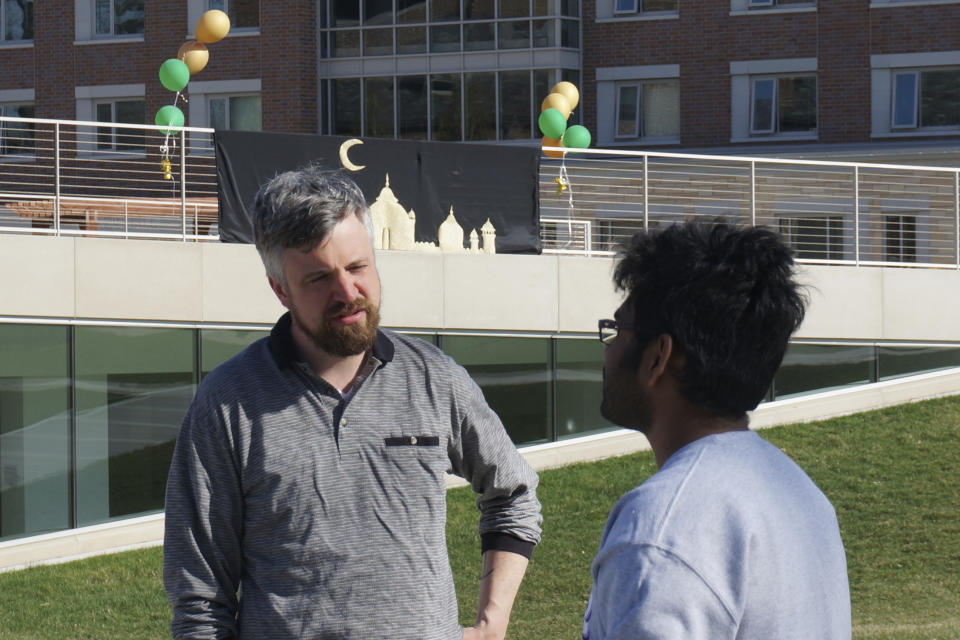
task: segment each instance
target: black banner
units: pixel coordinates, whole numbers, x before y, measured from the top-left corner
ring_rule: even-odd
[[[407,141],[369,138],[347,145],[349,137],[258,132],[216,131],[215,138],[218,180],[220,237],[223,242],[252,243],[251,216],[252,203],[259,186],[279,173],[312,164],[332,169],[342,168],[341,152],[351,167],[364,167],[358,170],[343,169],[361,188],[369,204],[373,204],[387,183],[404,209],[416,213],[416,241],[437,242],[437,230],[452,208],[457,221],[464,230],[465,241],[474,228],[478,233],[488,217],[496,228],[496,253],[540,253],[538,197],[539,148],[459,143]]]

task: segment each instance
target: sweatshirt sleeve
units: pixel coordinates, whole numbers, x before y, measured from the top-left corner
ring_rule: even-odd
[[[453,432],[449,453],[453,471],[468,481],[478,496],[477,505],[481,512],[479,530],[483,543],[483,550],[496,549],[511,551],[529,556],[533,547],[540,541],[542,520],[540,503],[536,495],[538,476],[518,452],[497,415],[487,404],[479,387],[462,367],[450,361],[454,400]]]
[[[718,596],[698,574],[678,556],[656,545],[612,542],[603,545],[592,566],[594,584],[585,616],[583,640],[659,640],[665,638],[683,638],[687,640],[734,640],[738,629],[734,617]]]
[[[163,576],[166,595],[173,609],[171,632],[174,639],[232,638],[236,635],[237,592],[241,577],[243,517],[242,490],[237,460],[223,412],[209,400],[201,387],[182,424],[173,453],[166,491]]]

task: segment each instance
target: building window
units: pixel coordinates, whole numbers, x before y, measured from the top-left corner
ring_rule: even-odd
[[[231,29],[259,28],[259,0],[209,0],[208,5],[208,9],[217,9],[225,12],[230,18]]]
[[[325,3],[321,7],[320,51],[323,58],[457,53],[462,52],[564,47],[579,48],[579,3],[574,0],[537,0],[533,2],[476,0],[447,0],[433,0],[428,4],[422,0],[366,0],[362,3],[348,0]],[[675,8],[676,0],[665,2]],[[666,0],[656,0],[657,5]]]
[[[917,218],[913,215],[885,215],[884,220],[884,257],[887,262],[908,262],[912,263],[917,261]]]
[[[781,7],[804,6],[815,6],[816,2],[813,0],[747,0],[748,9],[763,9]]]
[[[752,81],[751,114],[751,134],[758,135],[771,134],[816,132],[817,125],[816,76],[802,76],[801,77],[755,78]]]
[[[1,0],[0,5],[0,23],[3,27],[1,41],[7,42],[12,41],[33,40],[34,0]]]
[[[921,70],[894,72],[893,88],[892,129],[939,128],[953,128],[960,127],[960,69]]]
[[[677,0],[614,0],[613,5],[613,14],[618,17],[633,15],[677,13],[678,4]]]
[[[597,85],[596,93],[598,111],[601,115],[597,125],[597,145],[633,143],[640,141],[647,143],[666,144],[677,144],[680,140],[680,96],[679,65],[645,65],[641,66],[607,67],[596,69]]]
[[[95,115],[97,123],[118,123],[143,125],[145,121],[145,113],[144,100],[133,100],[99,101],[95,103]],[[97,127],[96,140],[96,150],[121,151],[141,150],[145,149],[145,136],[143,130],[106,127]]]
[[[35,123],[28,123],[8,121],[3,121],[0,125],[0,155],[21,155],[34,153],[35,135]],[[18,118],[31,118],[35,117],[34,105],[0,105],[0,116]]]
[[[213,96],[207,98],[209,113],[209,126],[214,129],[227,130],[260,131],[262,127],[261,95],[237,95],[235,96]]]
[[[814,260],[839,260],[843,258],[843,218],[839,216],[817,216],[815,217],[796,217],[780,218],[779,223],[779,230],[786,243],[796,251],[796,258]]]
[[[104,37],[128,35],[142,35],[144,31],[144,0],[94,0],[94,16],[95,36]]]
[[[443,141],[521,140],[541,137],[536,122],[542,99],[557,81],[564,80],[579,84],[579,73],[571,70],[536,69],[511,71],[390,76],[374,76],[363,78],[337,78],[322,83],[324,119],[329,125],[328,132],[333,135],[343,135]],[[579,112],[570,115],[569,124],[579,123]]]
[[[680,129],[679,106],[679,82],[675,80],[651,80],[634,83],[623,83],[617,86],[616,115],[616,132],[614,136],[618,139],[679,138]]]

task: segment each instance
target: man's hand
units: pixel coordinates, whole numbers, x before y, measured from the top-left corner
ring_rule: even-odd
[[[526,557],[512,552],[491,550],[483,553],[483,565],[479,595],[477,622],[473,627],[464,629],[463,640],[501,640],[505,638],[513,603],[529,562]]]

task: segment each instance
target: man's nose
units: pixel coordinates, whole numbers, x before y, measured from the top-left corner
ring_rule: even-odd
[[[362,297],[356,282],[356,278],[348,271],[342,271],[337,274],[336,285],[336,289],[335,293],[338,299],[347,302],[352,302],[358,298]]]

